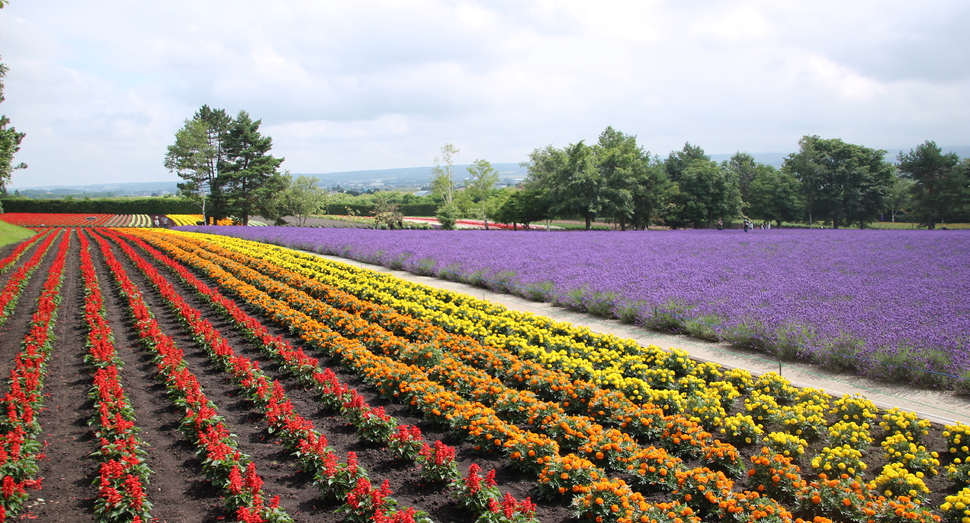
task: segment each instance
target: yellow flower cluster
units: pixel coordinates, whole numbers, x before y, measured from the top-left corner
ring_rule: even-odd
[[[796,435],[783,432],[770,432],[765,437],[763,441],[764,445],[773,452],[786,457],[797,458],[803,455],[808,444],[806,440],[801,438]]]
[[[951,521],[963,523],[970,523],[970,488],[964,488],[956,494],[945,497],[945,502],[941,505],[941,509]]]
[[[870,428],[869,424],[864,422],[860,424],[853,421],[847,421],[841,420],[830,426],[828,431],[829,437],[829,441],[836,446],[848,445],[854,448],[861,450],[865,449],[873,443],[873,439],[870,433]]]
[[[877,408],[873,402],[859,395],[847,395],[837,399],[834,403],[830,413],[845,421],[853,421],[857,423],[865,423],[876,419],[877,415]]]
[[[958,424],[946,426],[942,436],[947,439],[950,454],[951,453],[956,457],[965,460],[970,457],[970,425]]]
[[[929,420],[918,417],[916,413],[909,411],[905,411],[898,408],[893,408],[882,414],[882,420],[879,424],[884,430],[885,434],[901,434],[911,441],[915,442],[919,442],[921,437],[927,435],[931,424]]]
[[[940,465],[938,452],[928,452],[925,446],[918,445],[909,440],[905,434],[895,434],[886,438],[881,444],[886,454],[887,461],[891,463],[899,463],[911,470],[923,472],[933,475],[938,475],[937,469]]]
[[[889,463],[882,470],[868,486],[870,490],[882,493],[886,498],[904,496],[912,498],[921,499],[929,494],[929,490],[923,481],[921,473],[914,474],[909,471],[900,463]]]
[[[821,472],[839,474],[846,473],[853,477],[861,474],[866,470],[867,466],[862,460],[862,452],[847,445],[834,447],[824,447],[817,457],[812,459],[811,464],[813,468]]]
[[[722,419],[718,430],[725,440],[733,443],[744,444],[752,444],[759,440],[763,431],[750,415],[740,414],[736,414]]]

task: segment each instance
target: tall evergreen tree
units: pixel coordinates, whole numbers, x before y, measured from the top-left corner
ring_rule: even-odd
[[[225,201],[226,210],[239,219],[243,225],[248,225],[251,216],[267,209],[276,194],[286,188],[287,181],[277,170],[284,158],[277,159],[268,153],[272,147],[272,137],[264,136],[258,131],[262,120],[252,120],[247,111],[240,111],[230,125],[222,144],[225,157],[219,168],[217,184]]]
[[[222,196],[221,188],[218,182],[221,167],[225,164],[224,142],[232,120],[223,109],[214,110],[204,105],[194,115],[192,119],[187,119],[183,127],[176,132],[175,143],[168,147],[164,162],[165,167],[182,178],[186,182],[178,184],[180,194],[196,202],[200,207],[205,220],[208,224],[210,217],[219,218],[227,215]]]

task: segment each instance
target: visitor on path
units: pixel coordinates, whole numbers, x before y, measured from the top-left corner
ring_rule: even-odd
[[[745,217],[743,224],[743,228],[745,233],[748,232],[749,226],[749,221]]]
[[[723,230],[723,221],[720,217],[717,221],[717,228],[719,231]]]

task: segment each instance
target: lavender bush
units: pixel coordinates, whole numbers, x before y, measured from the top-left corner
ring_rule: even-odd
[[[301,229],[289,227],[182,227],[189,230],[222,234],[359,260],[470,282],[648,325],[731,342],[787,358],[806,358],[830,367],[893,380],[913,380],[932,385],[950,383],[970,366],[970,231],[755,230],[751,232],[702,230],[635,232],[386,231],[357,229]]]

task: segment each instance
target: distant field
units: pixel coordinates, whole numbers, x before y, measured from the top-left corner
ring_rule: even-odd
[[[138,214],[104,214],[90,213],[86,214],[64,213],[0,213],[0,221],[23,227],[83,227],[87,226],[96,227],[154,227],[176,225],[193,225],[203,220],[202,214],[180,214],[160,215]],[[232,220],[222,220],[219,225],[232,225]],[[265,223],[250,220],[250,225],[265,225]]]

